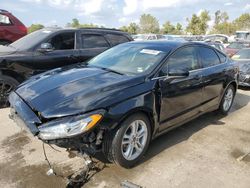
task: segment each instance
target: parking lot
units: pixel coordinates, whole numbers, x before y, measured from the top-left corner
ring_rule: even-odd
[[[250,152],[250,118],[249,114],[250,108],[250,90],[238,90],[238,91],[231,113],[226,117],[213,113],[206,114],[199,118],[160,137],[151,143],[149,150],[140,164],[132,169],[128,170],[119,167],[115,165],[109,165],[90,179],[91,180],[83,187],[120,187],[120,182],[126,180],[145,187],[249,187],[250,181],[250,156],[246,156],[240,161],[236,159]],[[0,109],[1,128],[0,135],[1,148],[0,146],[0,184],[4,187],[65,187],[67,181],[61,178],[53,176],[48,177],[46,174],[48,167],[43,155],[42,143],[37,139],[20,130],[8,117],[9,109]],[[82,159],[77,157],[69,158],[68,153],[64,150],[56,151],[46,145],[47,155],[58,173],[66,176],[83,167],[84,163]]]

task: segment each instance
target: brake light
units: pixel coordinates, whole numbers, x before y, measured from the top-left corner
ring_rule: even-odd
[[[19,28],[19,29],[26,34],[27,34],[27,28],[23,25],[21,25],[17,27]]]

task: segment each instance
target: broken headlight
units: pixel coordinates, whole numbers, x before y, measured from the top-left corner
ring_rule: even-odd
[[[51,121],[51,122],[43,124],[42,126],[38,127],[39,131],[38,137],[43,140],[51,140],[63,138],[68,138],[74,136],[79,135],[90,130],[92,128],[97,124],[99,123],[103,116],[102,113],[91,113],[93,114],[82,116],[84,115],[73,117],[60,119],[60,120]]]

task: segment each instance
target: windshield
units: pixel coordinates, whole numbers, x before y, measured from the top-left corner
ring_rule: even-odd
[[[41,42],[50,35],[52,31],[48,30],[39,30],[35,32],[33,32],[10,44],[9,46],[14,48],[18,50],[24,50],[24,51],[34,47],[35,46]]]
[[[241,50],[232,57],[234,59],[250,59],[250,49],[243,49]]]
[[[133,43],[131,44],[125,44],[119,45],[108,50],[97,56],[88,62],[89,67],[90,66],[94,66],[106,69],[109,69],[120,73],[130,75],[135,75],[148,73],[153,70],[164,57],[165,57],[166,53],[153,46],[142,44],[137,44]]]

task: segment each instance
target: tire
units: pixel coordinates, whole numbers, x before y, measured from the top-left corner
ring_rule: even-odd
[[[8,107],[9,106],[8,97],[12,90],[13,91],[19,84],[19,82],[13,78],[9,76],[4,75],[0,75],[0,108]]]
[[[150,122],[146,115],[142,113],[137,113],[130,116],[121,123],[118,129],[117,129],[111,133],[106,135],[104,139],[104,154],[107,159],[111,162],[113,162],[122,167],[127,168],[131,168],[142,158],[148,147],[151,139],[151,129]],[[132,130],[136,130],[136,125],[138,126],[136,132],[138,137],[133,137]],[[139,135],[139,134],[144,135],[139,138]]]
[[[221,101],[220,104],[218,111],[222,114],[225,115],[227,115],[231,108],[234,100],[236,90],[234,86],[231,84],[230,84],[225,91],[225,92]]]

